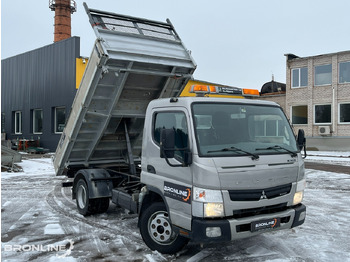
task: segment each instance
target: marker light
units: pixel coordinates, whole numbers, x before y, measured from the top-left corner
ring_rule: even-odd
[[[189,93],[194,93],[201,96],[209,94],[221,95],[225,96],[229,95],[229,96],[233,95],[242,96],[242,95],[249,96],[257,96],[259,95],[259,91],[254,89],[242,89],[234,87],[221,86],[207,85],[193,85],[189,87]]]
[[[244,89],[246,88],[242,89],[243,95],[255,96],[259,96],[259,91],[256,89]]]
[[[217,90],[216,86],[209,86],[210,92],[211,93],[218,93]]]
[[[202,85],[192,85],[189,90],[190,93],[217,93],[216,86]]]

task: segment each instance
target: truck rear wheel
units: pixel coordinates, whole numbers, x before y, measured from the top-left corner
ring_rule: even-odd
[[[97,213],[103,213],[107,211],[109,207],[110,199],[108,198],[100,198],[95,200],[98,202],[96,203],[97,207]]]
[[[152,204],[141,214],[140,219],[140,229],[141,235],[144,241],[148,247],[152,250],[156,250],[161,253],[168,254],[173,254],[179,251],[188,243],[189,239],[186,238],[179,235],[174,231],[170,222],[169,216],[164,203],[160,202],[157,202]]]
[[[85,216],[89,214],[89,206],[90,204],[89,193],[87,185],[84,179],[80,179],[77,184],[76,187],[76,202],[79,213]]]
[[[88,187],[84,179],[80,179],[77,184],[76,187],[76,202],[79,213],[85,216],[98,213],[102,213],[107,211],[109,206],[109,198],[107,198],[89,199],[89,192]]]

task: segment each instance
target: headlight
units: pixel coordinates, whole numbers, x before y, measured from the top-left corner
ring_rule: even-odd
[[[204,217],[222,217],[224,216],[224,212],[223,203],[205,203],[204,206]]]
[[[220,190],[212,190],[194,187],[193,192],[193,213],[195,216],[204,217],[223,217],[224,215],[224,210],[223,199],[222,194]]]
[[[293,199],[293,205],[296,205],[302,202],[303,196],[303,191],[299,191],[301,192],[296,192]]]
[[[222,195],[221,191],[217,190],[213,190],[205,189],[194,187],[194,194],[193,198],[194,201],[205,202],[211,202],[216,203],[223,202]]]
[[[302,202],[303,198],[304,190],[306,186],[306,179],[304,179],[302,180],[298,182],[297,181],[296,192],[293,199],[293,205],[296,205]]]

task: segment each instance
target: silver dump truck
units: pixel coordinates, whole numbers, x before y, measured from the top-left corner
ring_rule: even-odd
[[[106,212],[111,202],[139,215],[139,225],[141,236],[150,249],[165,253],[175,253],[184,247],[189,240],[200,243],[228,241],[282,229],[289,229],[303,224],[306,214],[306,207],[301,203],[305,186],[304,162],[300,151],[305,147],[304,133],[301,129],[296,137],[283,111],[277,103],[247,99],[212,98],[204,96],[202,88],[199,94],[203,97],[178,97],[195,70],[196,65],[169,21],[163,23],[90,9],[85,5],[92,26],[97,36],[95,44],[55,155],[54,164],[57,175],[66,175],[72,180],[64,186],[72,186],[72,194],[79,212],[84,215]]]

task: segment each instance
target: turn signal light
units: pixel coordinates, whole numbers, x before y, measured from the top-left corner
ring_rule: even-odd
[[[216,88],[215,86],[201,85],[193,85],[192,87],[191,85],[189,92],[192,93],[217,93]]]
[[[243,95],[246,95],[259,96],[259,91],[256,89],[242,89],[243,93]]]

